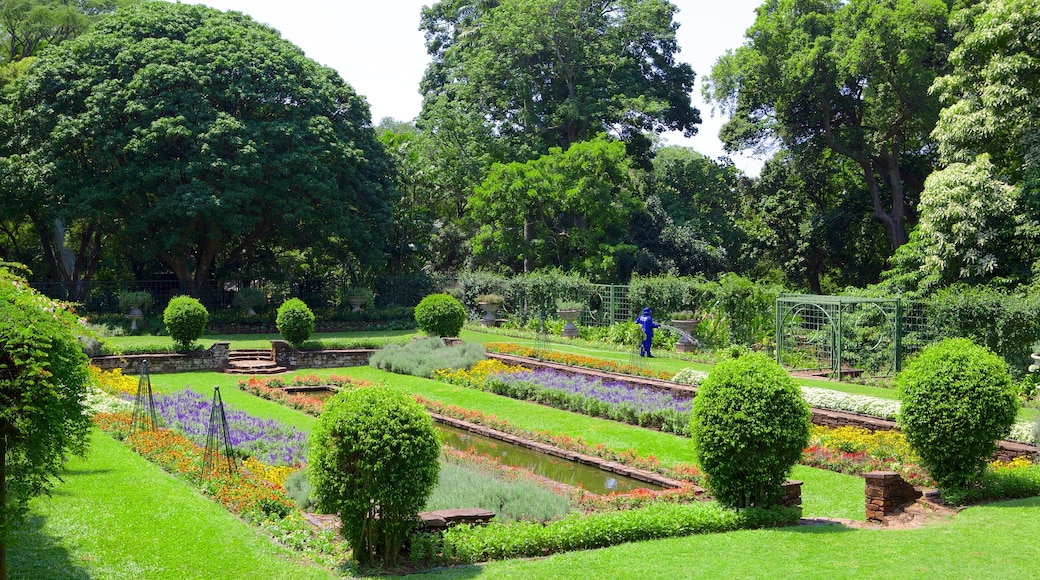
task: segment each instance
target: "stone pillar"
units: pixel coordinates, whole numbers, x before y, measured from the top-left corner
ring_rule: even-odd
[[[230,343],[228,342],[216,342],[209,348],[213,361],[214,372],[222,372],[227,369],[229,361]]]
[[[286,341],[282,340],[273,340],[271,341],[274,360],[277,365],[292,370],[296,370],[299,358],[297,349]]]
[[[864,474],[866,499],[865,503],[866,511],[866,518],[870,521],[883,522],[885,517],[898,513],[905,506],[914,502],[921,497],[922,493],[904,480],[899,473],[891,471],[875,471]]]
[[[801,487],[803,483],[802,481],[794,480],[786,480],[782,486],[784,494],[781,500],[781,505],[785,507],[800,507],[802,502],[801,499]]]

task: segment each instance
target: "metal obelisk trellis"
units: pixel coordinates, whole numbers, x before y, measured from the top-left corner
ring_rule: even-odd
[[[236,464],[234,458],[226,415],[218,386],[216,386],[212,403],[203,464],[203,476],[209,475],[215,468],[220,458],[221,442],[223,443],[223,449],[227,464],[229,475],[237,472]]]
[[[139,431],[155,430],[159,428],[150,380],[148,361],[144,360],[141,364],[141,370],[129,434],[133,435]]]

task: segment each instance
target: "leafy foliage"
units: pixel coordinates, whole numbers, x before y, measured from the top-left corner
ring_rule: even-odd
[[[392,372],[430,378],[436,369],[463,369],[471,367],[485,358],[484,348],[478,343],[464,343],[460,345],[448,347],[440,337],[432,337],[413,341],[405,345],[389,344],[371,356],[369,362],[371,366]]]
[[[453,337],[458,335],[466,319],[466,312],[464,306],[455,298],[446,294],[432,294],[425,297],[416,307],[414,313],[416,322],[421,330],[434,337]]]
[[[531,161],[495,165],[471,197],[472,218],[480,229],[472,240],[474,258],[478,264],[501,264],[513,270],[526,272],[545,267],[561,267],[601,281],[616,280],[625,274],[618,269],[624,255],[634,253],[635,247],[625,241],[629,220],[643,205],[634,195],[624,144],[599,135],[596,139],[573,144],[569,149],[551,148],[547,154]]]
[[[799,459],[809,439],[810,411],[790,376],[773,360],[761,354],[753,353],[720,362],[701,384],[692,411],[691,430],[699,465],[706,475],[707,485],[718,501],[729,506],[742,507],[774,505],[780,498],[781,485]]]
[[[862,180],[856,191],[869,195],[870,211],[884,226],[894,249],[907,242],[907,211],[915,200],[930,166],[930,133],[938,115],[938,98],[928,93],[933,80],[944,68],[950,40],[947,30],[948,4],[940,0],[899,0],[881,3],[870,0],[803,2],[792,0],[769,0],[758,10],[756,21],[746,33],[747,43],[717,60],[705,87],[705,95],[734,114],[720,133],[728,148],[767,150],[778,142],[795,151],[821,157],[827,149],[853,162]]]
[[[571,550],[597,548],[635,541],[746,529],[790,525],[797,521],[797,510],[790,508],[752,509],[739,512],[725,509],[714,503],[697,502],[690,504],[657,503],[631,510],[606,512],[587,515],[575,514],[544,525],[530,522],[493,523],[480,527],[464,525],[454,527],[446,531],[439,551],[445,555],[446,563],[479,561],[538,556]]]
[[[315,315],[303,301],[297,298],[287,299],[277,310],[276,325],[283,338],[295,347],[301,345],[310,338],[314,331]]]
[[[68,454],[85,452],[90,422],[84,403],[90,384],[86,358],[77,340],[78,319],[67,305],[49,300],[30,288],[24,280],[0,266],[0,564],[4,559],[5,537],[24,512],[31,497],[50,492]]]
[[[6,176],[0,185],[5,205],[12,202],[28,214],[41,235],[52,231],[56,217],[89,241],[93,258],[103,246],[127,248],[136,259],[171,270],[195,294],[216,277],[268,258],[279,250],[308,250],[332,259],[367,266],[380,265],[393,194],[388,160],[371,127],[368,106],[333,70],[315,64],[273,30],[237,12],[223,12],[200,5],[142,2],[100,20],[89,32],[46,51],[14,85],[9,122],[17,124],[19,138],[1,153]]]
[[[897,420],[907,439],[921,457],[922,462],[939,486],[946,488],[964,488],[979,476],[996,449],[996,441],[1007,436],[1014,421],[1018,405],[1006,364],[997,355],[967,339],[947,339],[926,348],[895,378],[903,403]]]
[[[319,506],[340,516],[343,535],[352,547],[354,558],[361,564],[385,563],[394,566],[407,534],[414,529],[418,513],[425,505],[438,477],[439,465],[437,461],[440,448],[430,417],[416,402],[397,390],[383,385],[343,392],[330,399],[310,436],[309,477]]]
[[[209,315],[207,309],[198,299],[188,296],[176,296],[170,300],[163,314],[163,319],[170,336],[180,349],[189,349],[195,341],[201,338],[207,324]]]
[[[459,0],[443,0],[423,9],[421,25],[427,36],[427,49],[432,58],[421,85],[427,97],[424,113],[442,98],[458,109],[457,116],[480,119],[504,139],[520,143],[539,154],[554,146],[565,148],[605,130],[616,133],[637,144],[632,148],[645,150],[648,144],[642,133],[680,130],[691,136],[700,117],[689,101],[695,74],[688,64],[676,62],[675,7],[664,0],[626,0],[592,3],[576,0],[508,0],[475,4]]]

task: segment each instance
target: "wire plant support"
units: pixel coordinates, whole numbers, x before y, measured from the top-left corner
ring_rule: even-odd
[[[229,474],[237,474],[237,468],[233,452],[225,410],[220,393],[219,386],[215,386],[210,415],[210,419],[207,433],[205,454],[204,454],[202,474],[204,478],[209,475],[216,469],[220,460],[221,442],[223,445],[223,450]]]
[[[157,417],[151,385],[148,361],[144,360],[141,364],[141,371],[135,399],[134,408],[129,433],[130,437],[136,433],[159,429],[159,423]]]

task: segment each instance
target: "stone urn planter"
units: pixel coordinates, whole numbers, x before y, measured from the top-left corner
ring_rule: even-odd
[[[566,338],[578,338],[578,330],[575,324],[575,322],[581,314],[581,309],[557,309],[557,315],[566,322],[561,335]]]
[[[686,353],[696,351],[697,345],[691,338],[693,333],[700,321],[689,319],[671,320],[671,324],[680,331],[680,339],[675,345],[676,352]]]
[[[138,330],[137,322],[144,317],[143,311],[137,307],[133,307],[126,316],[126,317],[131,320],[131,326],[130,330],[134,331]]]
[[[485,315],[481,318],[481,325],[485,327],[493,327],[497,326],[496,312],[501,308],[501,304],[488,302],[478,302],[478,306]]]
[[[348,302],[352,308],[351,312],[362,312],[362,307],[368,300],[363,296],[348,296]]]

